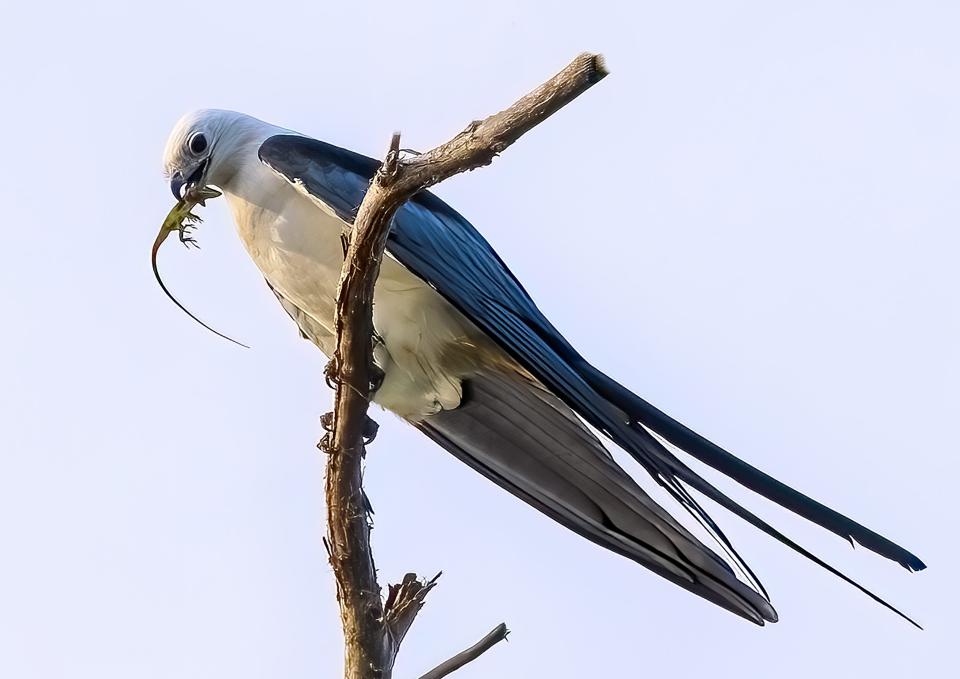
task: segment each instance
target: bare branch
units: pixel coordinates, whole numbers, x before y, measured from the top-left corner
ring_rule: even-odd
[[[409,573],[401,584],[391,587],[386,608],[382,601],[370,544],[370,527],[362,485],[363,434],[369,430],[367,413],[372,377],[377,372],[372,360],[372,313],[374,289],[393,214],[414,194],[458,173],[486,165],[527,131],[587,90],[607,74],[602,57],[584,53],[551,79],[503,111],[468,126],[463,132],[439,147],[410,159],[400,159],[400,133],[394,134],[384,162],[376,174],[357,212],[338,287],[335,322],[338,343],[326,375],[336,386],[334,409],[322,447],[328,452],[326,494],[328,513],[328,550],[335,577],[345,640],[345,678],[350,679],[389,679],[398,647],[437,578],[423,583]]]
[[[506,640],[509,633],[505,623],[501,623],[476,644],[447,660],[421,677],[420,679],[441,679],[474,660],[500,641]]]

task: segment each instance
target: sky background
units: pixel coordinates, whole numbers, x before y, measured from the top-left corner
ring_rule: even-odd
[[[457,677],[863,677],[945,676],[955,664],[958,548],[956,494],[959,361],[960,5],[950,2],[400,3],[208,2],[18,3],[5,9],[0,52],[3,145],[0,190],[4,213],[0,351],[0,676],[13,678],[298,679],[338,676],[343,655],[332,578],[323,549],[323,457],[313,448],[332,397],[322,381],[323,356],[299,337],[241,248],[222,200],[207,206],[198,254],[169,245],[160,260],[170,287],[203,319],[255,347],[244,351],[201,330],[162,296],[148,268],[149,247],[172,202],[160,165],[165,137],[180,114],[197,107],[229,107],[379,157],[396,128],[412,148],[429,148],[542,82],[584,49],[605,53],[613,75],[521,140],[491,167],[448,181],[437,189],[487,236],[552,320],[586,356],[655,404],[764,469],[914,550],[930,568],[912,575],[725,482],[722,487],[925,624],[923,633],[719,509],[713,512],[772,594],[782,622],[759,629],[566,531],[488,482],[385,412],[367,469],[367,489],[376,510],[375,550],[383,584],[409,571],[444,574],[403,646],[395,676],[415,677],[505,620],[513,634]]]

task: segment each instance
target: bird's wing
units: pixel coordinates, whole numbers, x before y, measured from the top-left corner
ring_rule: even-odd
[[[282,307],[298,327],[302,338],[308,340],[326,352],[329,347],[334,346],[335,339],[330,331],[317,322],[309,315],[285,297],[265,278],[266,285],[274,294]]]
[[[387,247],[389,253],[440,293],[572,409],[633,456],[686,509],[714,533],[727,549],[733,550],[716,525],[688,492],[686,483],[770,535],[850,583],[884,605],[889,605],[810,553],[745,508],[737,504],[676,458],[650,431],[657,433],[683,450],[770,499],[850,541],[854,541],[915,571],[925,567],[916,556],[867,528],[774,479],[690,431],[590,365],[547,320],[497,254],[469,222],[437,197],[425,190],[406,203],[396,214]],[[324,209],[333,211],[350,224],[379,163],[373,159],[314,139],[292,135],[277,135],[266,140],[258,151],[261,160]]]
[[[740,580],[727,563],[696,538],[645,493],[565,404],[526,375],[494,370],[482,370],[463,381],[463,400],[456,409],[442,411],[414,425],[467,465],[578,534],[610,550],[630,558],[672,582],[755,623],[778,619],[767,597]]]

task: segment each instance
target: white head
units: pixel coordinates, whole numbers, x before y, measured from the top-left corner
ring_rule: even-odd
[[[171,190],[177,199],[181,199],[184,188],[212,185],[227,189],[231,179],[237,172],[242,157],[240,153],[249,147],[253,152],[265,138],[276,132],[277,128],[244,114],[226,110],[203,109],[186,114],[178,121],[167,140],[163,158],[164,174],[170,181]]]

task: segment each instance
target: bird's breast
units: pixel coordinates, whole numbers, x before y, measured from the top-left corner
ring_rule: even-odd
[[[416,420],[443,409],[455,408],[461,402],[461,379],[479,363],[477,329],[425,282],[388,255],[383,261],[374,296],[374,326],[383,343],[375,349],[375,359],[385,373],[385,379],[373,400],[405,418]],[[335,348],[334,316],[336,290],[343,262],[341,234],[345,224],[296,191],[287,183],[271,192],[269,201],[254,201],[235,195],[228,195],[240,238],[249,254],[270,284],[316,323],[310,336],[328,357]]]

